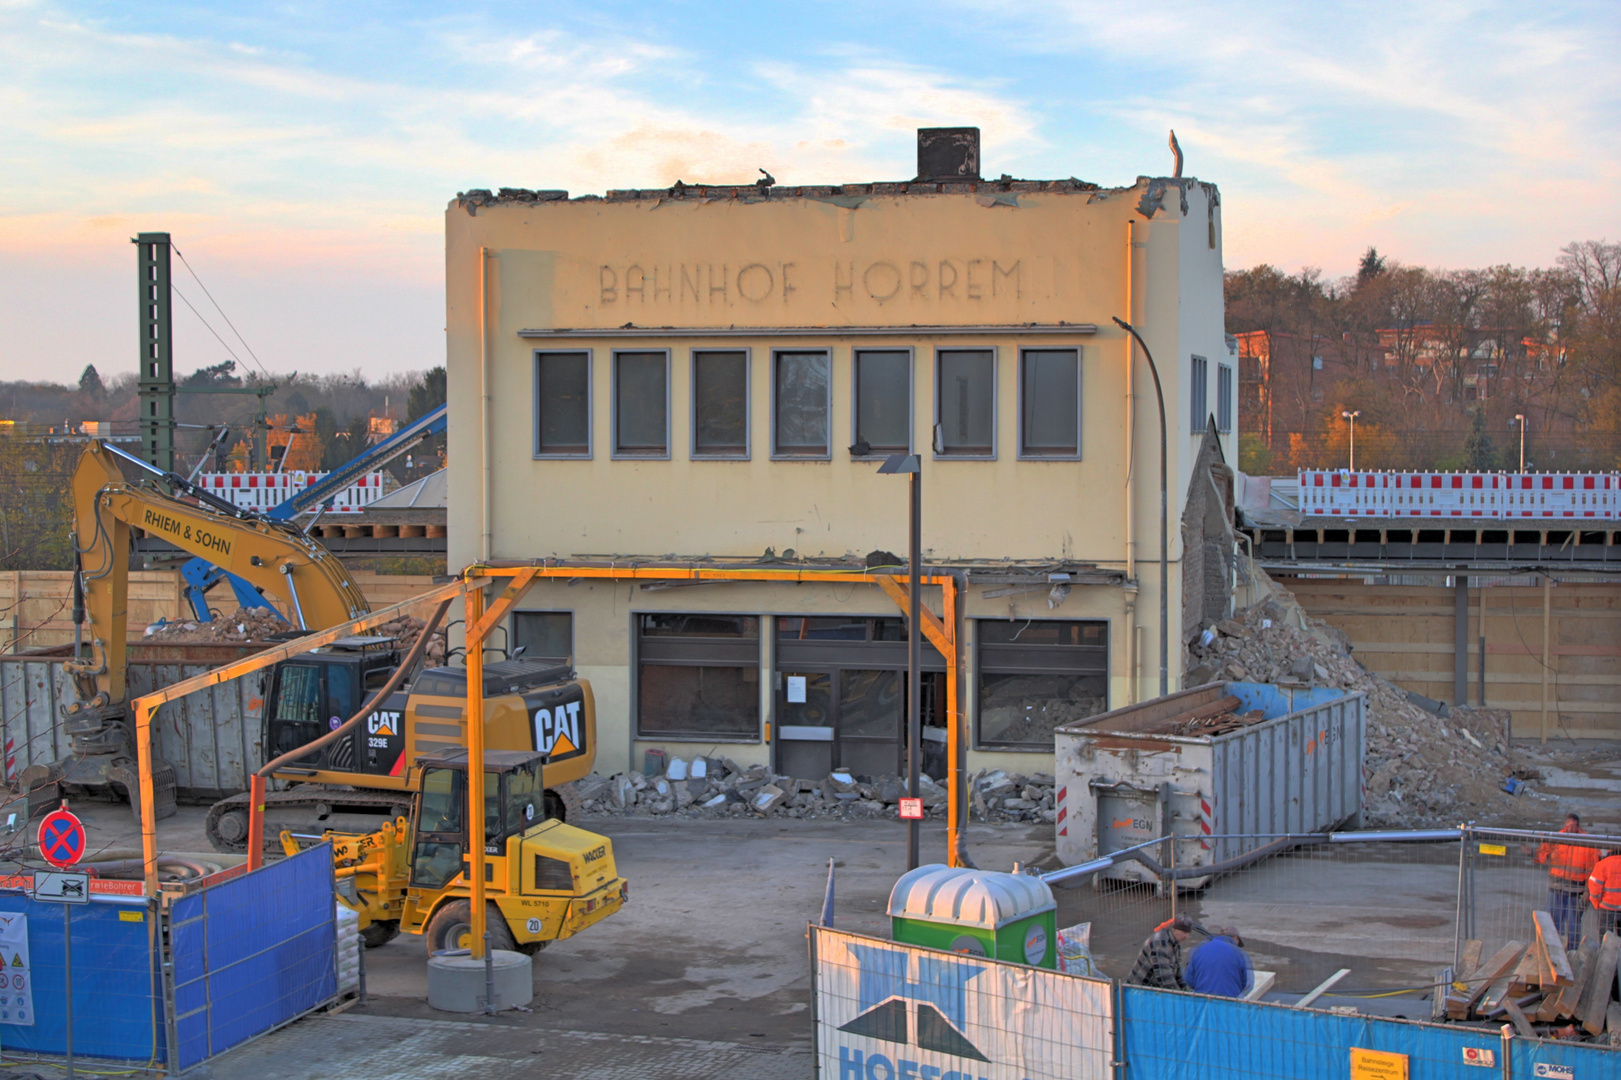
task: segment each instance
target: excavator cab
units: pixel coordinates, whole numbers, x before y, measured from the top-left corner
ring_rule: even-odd
[[[325,647],[283,661],[273,667],[264,710],[264,740],[266,761],[308,744],[357,713],[365,702],[386,684],[401,658],[391,637],[359,636],[340,639]],[[300,767],[387,775],[404,749],[403,725],[385,722],[362,725],[354,738],[344,739],[293,763]]]

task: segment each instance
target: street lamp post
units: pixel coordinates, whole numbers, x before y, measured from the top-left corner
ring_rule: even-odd
[[[908,575],[909,579],[907,726],[907,793],[910,798],[919,797],[921,711],[920,705],[921,532],[920,456],[914,454],[889,456],[877,471],[882,474],[909,474],[910,494]],[[908,870],[916,869],[920,862],[920,822],[914,818],[908,820]]]
[[[1515,420],[1519,429],[1519,472],[1524,474],[1525,468],[1525,416],[1522,414],[1515,414]]]
[[[1342,417],[1347,418],[1350,426],[1349,434],[1350,444],[1350,453],[1349,470],[1355,471],[1354,435],[1355,429],[1355,420],[1360,414],[1360,410],[1353,411],[1342,411]]]
[[[1156,392],[1160,426],[1160,548],[1159,617],[1159,693],[1162,698],[1169,693],[1168,684],[1168,586],[1167,429],[1161,381],[1151,353],[1141,336],[1133,326],[1119,317],[1113,317],[1113,321],[1133,338],[1141,348],[1151,371]]]

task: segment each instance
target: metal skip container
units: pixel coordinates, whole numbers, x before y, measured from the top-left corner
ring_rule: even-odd
[[[1064,865],[1077,865],[1169,835],[1174,841],[1147,849],[1155,860],[1182,869],[1228,862],[1280,836],[1324,832],[1360,822],[1366,723],[1366,695],[1329,688],[1288,687],[1261,683],[1210,683],[1056,728],[1056,850]],[[1226,697],[1239,698],[1236,714],[1260,712],[1263,718],[1218,735],[1164,734],[1175,719],[1215,707]],[[1156,875],[1138,862],[1123,860],[1099,872],[1099,879],[1152,882]],[[1182,888],[1200,888],[1211,879],[1207,876],[1180,879]]]
[[[261,719],[265,672],[253,672],[160,706],[154,718],[154,752],[175,768],[178,796],[182,801],[209,802],[247,789],[248,777],[262,764]],[[74,655],[71,644],[0,657],[0,720],[3,724],[7,781],[16,779],[31,765],[45,765],[68,756],[70,739],[63,726],[61,707],[74,699],[73,681],[64,666]],[[264,645],[165,643],[131,640],[126,675],[129,700],[259,651]]]

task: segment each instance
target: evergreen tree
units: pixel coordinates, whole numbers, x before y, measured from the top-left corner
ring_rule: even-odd
[[[1474,411],[1469,432],[1464,442],[1464,468],[1469,471],[1487,471],[1497,467],[1497,453],[1487,429],[1485,409],[1477,407]]]
[[[98,400],[105,396],[106,390],[103,382],[94,364],[87,364],[83,371],[79,380],[78,387],[80,393],[91,399]]]
[[[1379,254],[1374,246],[1370,245],[1359,261],[1355,284],[1355,288],[1361,288],[1385,271],[1385,258]]]

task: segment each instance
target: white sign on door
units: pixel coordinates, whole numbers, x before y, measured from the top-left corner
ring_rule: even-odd
[[[26,915],[0,912],[0,987],[0,1025],[34,1026],[31,974]]]
[[[805,703],[807,699],[806,676],[787,675],[786,699],[788,703]]]

